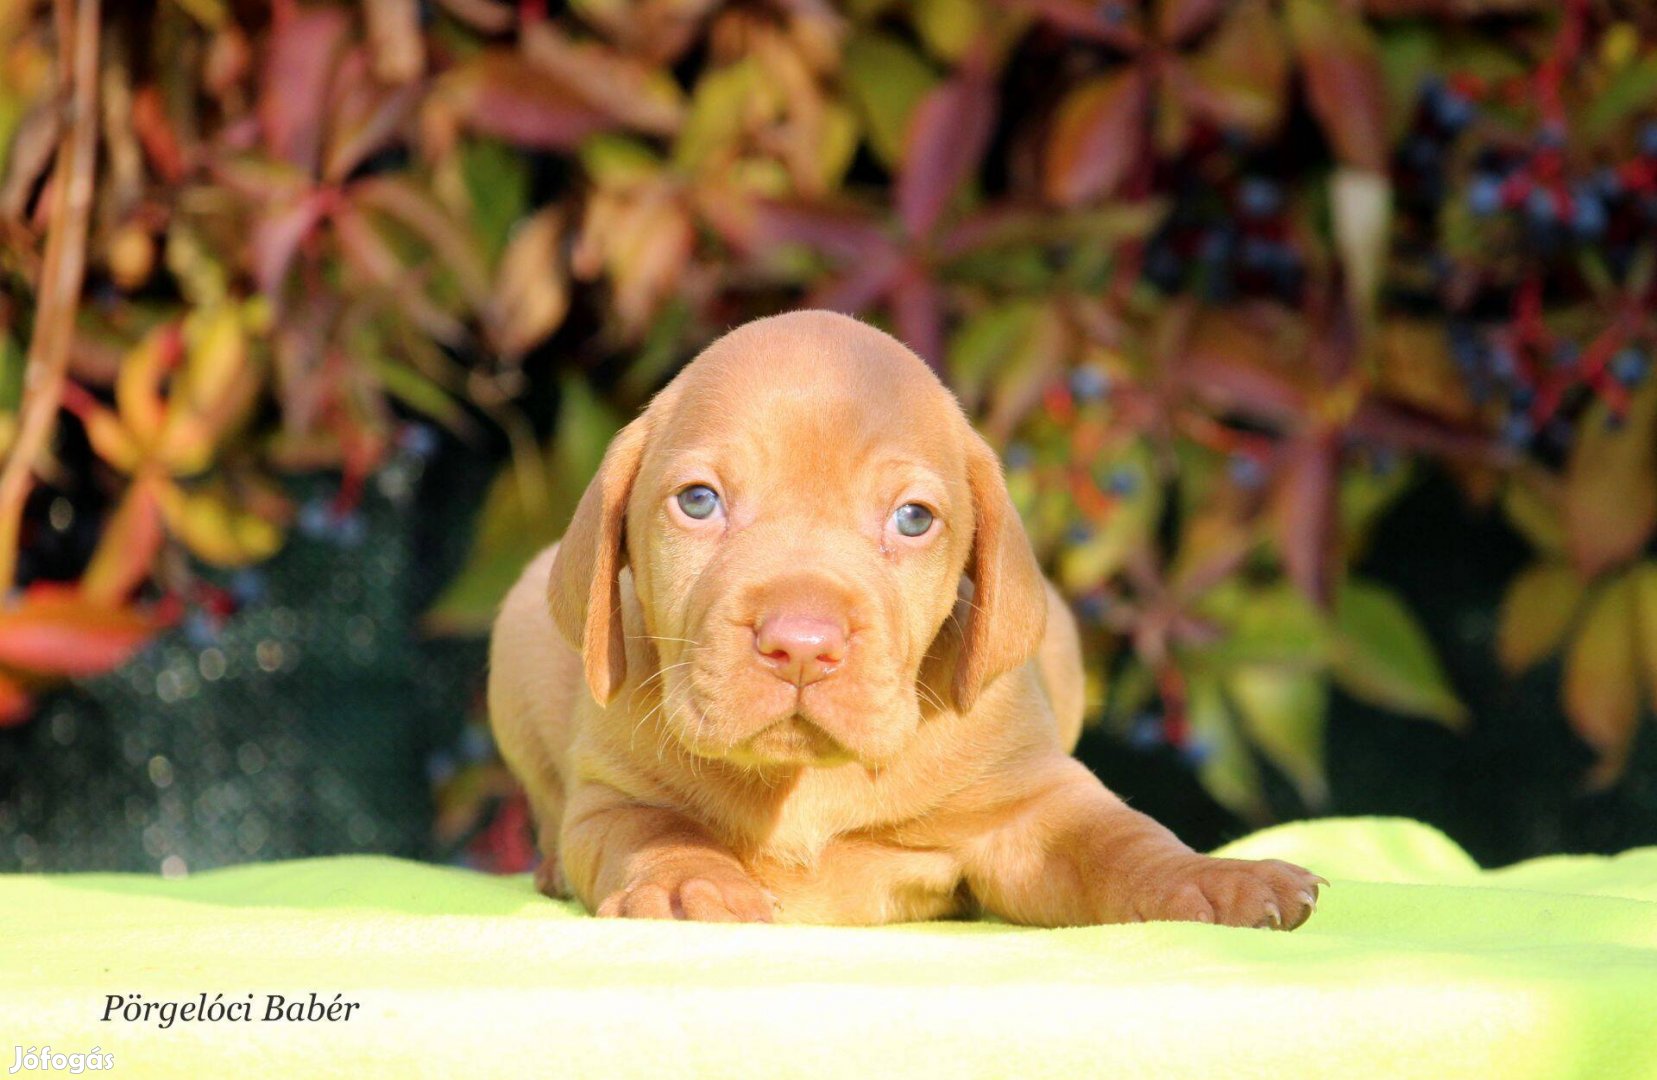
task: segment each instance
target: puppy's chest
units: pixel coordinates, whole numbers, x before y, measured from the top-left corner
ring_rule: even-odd
[[[885,827],[879,813],[827,801],[815,804],[805,798],[792,803],[775,821],[775,826],[746,861],[751,873],[777,897],[781,921],[859,925],[931,919],[959,913],[967,899],[961,889],[962,865],[955,852],[902,844],[896,830]]]

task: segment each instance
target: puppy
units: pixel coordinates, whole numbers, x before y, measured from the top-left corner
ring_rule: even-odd
[[[843,315],[802,311],[748,323],[709,346],[615,437],[560,543],[534,559],[503,604],[491,640],[489,711],[499,749],[529,794],[543,860],[536,884],[550,896],[573,894],[600,916],[873,924],[988,912],[1016,923],[1057,926],[1145,920],[1190,920],[1291,930],[1311,915],[1321,879],[1290,864],[1202,856],[1112,794],[1070,754],[1082,726],[1082,670],[1076,625],[1043,577],[1006,491],[999,461],[928,367],[890,336]]]

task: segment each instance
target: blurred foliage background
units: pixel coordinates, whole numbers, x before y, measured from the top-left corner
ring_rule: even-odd
[[[1657,757],[1648,719],[1657,685],[1657,379],[1651,378],[1657,262],[1657,10],[1641,0],[429,0],[52,0],[0,0],[0,868],[162,868],[345,850],[384,850],[517,870],[530,859],[522,804],[490,750],[481,712],[482,641],[494,605],[529,554],[556,537],[611,433],[708,340],[743,319],[807,304],[853,312],[892,330],[937,368],[998,448],[1036,546],[1084,620],[1094,725],[1081,754],[1108,782],[1202,847],[1269,820],[1328,813],[1412,813],[1444,826],[1484,861],[1657,842]]]

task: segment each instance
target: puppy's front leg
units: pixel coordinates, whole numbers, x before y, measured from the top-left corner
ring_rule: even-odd
[[[771,922],[776,902],[746,871],[739,860],[701,827],[672,809],[642,805],[606,786],[590,782],[576,789],[564,818],[560,841],[565,874],[576,895],[599,916],[730,922]]]
[[[1214,858],[1196,853],[1160,824],[1126,806],[1076,760],[1054,756],[1035,765],[1035,786],[1007,805],[994,826],[976,836],[967,853],[967,880],[986,910],[1015,922],[1046,926],[1165,920],[1215,922],[1226,925],[1294,929],[1312,915],[1321,879],[1297,866],[1277,860],[1253,861]]]

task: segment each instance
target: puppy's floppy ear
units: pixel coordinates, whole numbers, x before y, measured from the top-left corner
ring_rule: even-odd
[[[972,607],[967,618],[951,687],[955,708],[962,713],[970,709],[987,683],[1024,663],[1039,649],[1045,630],[1047,607],[1046,585],[1017,512],[1008,494],[999,457],[981,437],[972,432],[966,458],[975,519],[972,548],[966,572],[973,585]]]
[[[626,679],[626,653],[621,609],[620,572],[626,560],[625,518],[628,502],[647,439],[647,416],[641,416],[621,430],[610,444],[595,475],[580,500],[551,567],[548,592],[552,618],[568,643],[582,654],[585,677],[595,701],[607,705]]]

